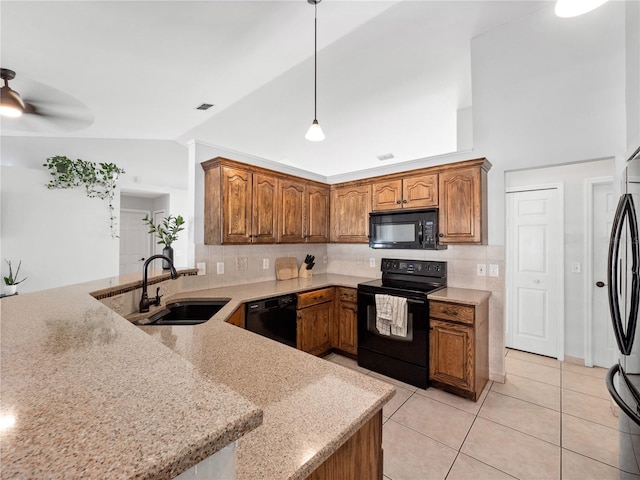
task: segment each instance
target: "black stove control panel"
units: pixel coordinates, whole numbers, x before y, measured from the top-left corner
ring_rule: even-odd
[[[404,274],[422,276],[437,277],[446,278],[447,264],[446,262],[438,261],[416,260],[388,259],[382,259],[381,264],[381,271],[385,273]]]

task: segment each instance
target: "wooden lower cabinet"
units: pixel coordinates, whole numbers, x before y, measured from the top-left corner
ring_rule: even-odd
[[[357,290],[352,288],[337,287],[336,292],[336,307],[332,339],[333,347],[352,356],[357,356]]]
[[[334,287],[298,294],[297,329],[297,348],[313,355],[322,355],[332,349],[331,330],[333,321],[334,305],[333,301],[334,297]]]
[[[313,472],[308,476],[306,480],[359,480],[363,479],[382,480],[383,476],[382,424],[382,410],[380,410],[366,423],[347,440],[343,445]]]
[[[477,401],[488,379],[488,299],[476,306],[430,300],[430,333],[429,376],[432,386]]]
[[[241,304],[239,308],[226,320],[226,322],[234,325],[244,329],[245,327],[245,305]]]

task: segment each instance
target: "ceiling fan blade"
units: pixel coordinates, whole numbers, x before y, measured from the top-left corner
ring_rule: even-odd
[[[27,79],[17,76],[12,84],[20,92],[25,105],[24,115],[17,118],[1,118],[3,133],[9,134],[13,132],[20,133],[57,133],[72,132],[84,129],[93,124],[94,116],[90,109],[77,99],[55,88]]]

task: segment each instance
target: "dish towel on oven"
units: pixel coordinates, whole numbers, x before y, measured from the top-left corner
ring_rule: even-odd
[[[375,294],[376,310],[376,328],[381,335],[392,335],[403,337],[407,337],[407,302],[406,298],[381,294]]]

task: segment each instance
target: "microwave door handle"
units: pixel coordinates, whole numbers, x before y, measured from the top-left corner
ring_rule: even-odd
[[[419,245],[422,246],[423,246],[424,233],[424,228],[423,223],[424,222],[420,221],[418,223],[418,237]]]

